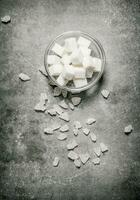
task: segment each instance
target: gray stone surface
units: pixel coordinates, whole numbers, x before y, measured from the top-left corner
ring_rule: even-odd
[[[140,153],[139,149],[140,141],[140,67],[139,57],[140,45],[140,25],[139,12],[140,2],[136,0],[47,0],[26,0],[22,1],[16,0],[0,0],[0,16],[11,15],[11,23],[6,24],[0,23],[0,152],[0,199],[13,200],[17,199],[52,200],[92,200],[90,199],[105,200],[111,199],[118,200],[132,200],[140,198]],[[70,112],[70,118],[74,120],[78,120],[84,123],[89,116],[95,116],[97,122],[91,129],[97,136],[99,142],[102,141],[109,147],[109,151],[106,155],[101,157],[101,163],[97,168],[92,163],[88,162],[78,170],[74,165],[67,157],[68,152],[65,145],[66,141],[59,142],[54,136],[50,137],[44,136],[43,130],[46,124],[53,123],[54,118],[34,111],[34,107],[38,100],[37,98],[41,92],[46,92],[49,96],[51,106],[59,101],[59,97],[53,98],[53,91],[46,78],[39,72],[39,68],[43,63],[45,49],[49,42],[58,35],[69,30],[82,30],[97,38],[103,46],[106,54],[107,61],[104,75],[99,83],[88,91],[77,95],[82,97],[82,101],[80,105]],[[82,152],[89,152],[92,159],[93,155],[93,144],[90,139],[79,133],[76,139]],[[31,77],[31,81],[24,83],[19,80],[18,76],[21,72],[27,74]],[[124,127],[128,124],[132,124],[134,129],[133,133],[126,137],[124,133]],[[110,92],[110,97],[106,100],[101,96],[101,89],[107,88]],[[58,168],[53,168],[52,164],[55,154],[59,157],[61,162]],[[22,137],[18,137],[19,133],[22,133]]]

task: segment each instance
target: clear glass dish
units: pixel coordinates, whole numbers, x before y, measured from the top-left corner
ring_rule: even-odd
[[[105,55],[104,50],[102,46],[99,41],[88,34],[80,31],[68,31],[70,32],[65,32],[62,34],[56,37],[48,46],[45,51],[44,60],[45,68],[48,75],[48,77],[54,84],[60,88],[70,92],[73,93],[78,93],[80,92],[88,89],[95,85],[99,80],[101,77],[104,71],[105,64],[106,58],[105,60]],[[49,67],[47,63],[47,59],[48,55],[53,54],[55,53],[51,50],[55,43],[57,43],[61,45],[64,45],[64,40],[71,37],[74,37],[78,39],[81,35],[82,36],[86,38],[91,41],[90,47],[92,50],[91,56],[97,57],[101,59],[102,62],[101,71],[97,73],[97,72],[93,74],[92,78],[90,79],[88,79],[88,84],[82,87],[77,88],[76,89],[72,83],[71,83],[65,86],[60,86],[57,82],[55,78],[51,76],[48,69]]]

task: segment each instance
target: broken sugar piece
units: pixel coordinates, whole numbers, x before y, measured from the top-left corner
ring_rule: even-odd
[[[82,87],[86,85],[87,85],[87,79],[85,78],[83,79],[73,79],[74,86],[77,88]]]
[[[59,87],[55,87],[53,91],[53,96],[56,97],[61,95],[61,89]]]
[[[78,157],[78,154],[73,151],[71,151],[68,153],[68,157],[69,159],[74,161],[74,160],[78,159],[79,155]]]
[[[63,70],[63,65],[61,64],[55,64],[53,65],[51,65],[48,69],[51,77],[52,76],[59,76]]]
[[[7,16],[1,17],[1,22],[7,24],[5,23],[9,23],[11,21],[11,17],[9,15],[5,15]]]
[[[77,130],[78,129],[82,128],[82,126],[80,122],[78,121],[74,121],[74,126]]]
[[[94,72],[101,72],[102,63],[100,58],[93,57],[92,59],[92,63],[94,70]]]
[[[70,120],[68,113],[67,114],[66,112],[61,114],[60,113],[59,118],[67,122],[71,121]]]
[[[49,65],[58,64],[60,63],[60,57],[59,57],[55,55],[48,55],[47,58],[47,62]]]
[[[90,133],[90,137],[93,142],[96,142],[97,138],[95,134],[94,133]]]
[[[67,97],[68,93],[66,90],[62,89],[61,93],[62,91],[62,95],[65,99]]]
[[[81,163],[79,159],[76,159],[75,161],[74,159],[74,163],[77,168],[80,168],[81,167]]]
[[[81,98],[79,97],[72,97],[71,100],[74,106],[76,106],[80,104],[81,100]]]
[[[65,132],[69,131],[69,127],[66,123],[66,125],[61,126],[60,130],[61,132]]]
[[[39,69],[39,70],[44,76],[48,77],[48,75],[46,71],[44,66],[41,66]]]
[[[78,136],[78,129],[74,129],[73,132],[75,136]]]
[[[53,162],[53,166],[56,167],[60,164],[59,163],[60,159],[57,157],[55,157]]]
[[[64,52],[64,48],[60,45],[56,43],[55,43],[52,49],[53,52],[60,56],[62,56]]]
[[[103,153],[107,151],[108,151],[108,147],[103,143],[100,143],[101,152]]]
[[[68,104],[71,110],[74,110],[74,106],[70,101]]]
[[[88,125],[91,125],[96,122],[96,119],[94,118],[88,118],[86,122]]]
[[[61,59],[61,63],[65,65],[69,65],[71,62],[71,60],[70,55],[66,54],[64,54]]]
[[[109,91],[104,89],[104,90],[101,91],[102,96],[106,99],[109,97],[110,93]]]
[[[66,52],[70,53],[74,51],[76,48],[77,50],[77,45],[76,38],[72,37],[70,38],[65,39],[65,43],[64,47]]]
[[[133,130],[133,128],[131,124],[127,126],[124,128],[124,133],[126,134],[130,134]]]
[[[77,42],[79,46],[84,46],[89,47],[91,43],[91,41],[84,37],[80,36]]]
[[[79,156],[81,160],[81,161],[84,165],[90,158],[90,157],[89,153],[84,153],[86,154],[80,154]]]
[[[40,112],[38,111],[43,112],[46,110],[46,106],[39,102],[40,103],[36,104],[36,107],[35,105],[34,110]]]
[[[67,135],[63,133],[60,133],[57,138],[58,140],[62,141],[67,139]]]
[[[55,110],[58,115],[59,113],[59,115],[63,113],[63,111],[61,107],[59,105],[55,104],[54,106],[53,104],[53,109]]]
[[[78,146],[77,142],[74,140],[72,141],[67,145],[67,149],[70,150],[72,150]]]
[[[60,124],[56,124],[58,123],[54,124],[53,123],[52,130],[54,131],[58,130],[60,128]]]
[[[95,158],[91,161],[95,164],[93,165],[99,165],[100,163],[100,158]]]
[[[68,82],[69,81],[65,79],[62,75],[61,73],[58,78],[56,80],[58,84],[58,85],[63,86],[65,86]]]
[[[40,96],[40,104],[41,102],[44,106],[46,103],[47,100],[48,102],[48,97],[46,93],[41,93]]]
[[[94,152],[99,158],[101,155],[101,151],[100,147],[96,147],[94,148]]]
[[[90,132],[91,131],[87,128],[83,128],[82,130],[85,135],[88,136]]]
[[[47,113],[51,115],[52,116],[56,116],[56,110],[52,108],[52,109],[47,110]],[[45,112],[46,112],[46,111],[45,110]]]
[[[52,135],[53,133],[53,129],[51,128],[45,128],[44,131],[44,133],[48,135]]]
[[[66,104],[65,100],[62,100],[59,104],[59,106],[65,109],[68,109],[68,105]]]
[[[30,79],[31,78],[27,75],[23,73],[20,73],[19,75],[19,79],[21,79],[23,81],[29,81]]]

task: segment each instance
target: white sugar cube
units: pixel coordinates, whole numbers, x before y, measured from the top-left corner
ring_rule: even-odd
[[[77,47],[77,45],[76,38],[72,37],[72,38],[65,39],[65,51],[69,53],[70,53],[76,49]]]
[[[75,87],[77,88],[87,85],[87,79],[86,78],[84,79],[74,79],[73,82]]]
[[[84,46],[89,47],[91,43],[91,41],[85,38],[80,36],[77,42],[79,45],[80,46]]]
[[[71,57],[69,55],[65,54],[64,54],[61,59],[61,62],[65,65],[67,65],[71,63]]]
[[[102,63],[100,58],[93,57],[92,59],[92,63],[94,64],[92,64],[94,68],[94,72],[100,72],[101,70]]]
[[[51,76],[59,76],[61,73],[63,69],[63,65],[61,64],[57,64],[53,65],[49,67],[49,71]]]
[[[56,43],[55,43],[52,49],[53,52],[60,56],[62,56],[64,52],[64,47],[63,47],[60,45]]]
[[[82,67],[73,67],[74,71],[74,78],[77,79],[85,79],[86,77],[86,69]]]
[[[75,70],[74,72],[74,67],[71,66],[71,65],[68,65],[64,66],[62,73],[62,76],[67,80],[72,80],[74,76]]]
[[[57,83],[61,86],[65,86],[66,85],[68,81],[65,79],[64,78],[62,75],[63,74],[60,74],[56,81],[57,81]]]
[[[91,53],[91,49],[90,49],[85,46],[80,46],[79,48],[83,56],[89,56]]]
[[[55,64],[58,63],[56,64],[60,63],[60,58],[58,56],[54,55],[48,55],[47,59],[47,63],[51,65],[54,64]]]
[[[73,51],[71,55],[71,60],[72,64],[77,65],[82,65],[83,57],[83,56],[80,50],[78,49],[77,49]]]
[[[84,68],[88,68],[91,67],[92,69],[93,65],[93,58],[90,56],[85,56],[83,59],[83,66]]]

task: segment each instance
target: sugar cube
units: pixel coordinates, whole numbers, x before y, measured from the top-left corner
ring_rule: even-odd
[[[79,46],[84,46],[89,47],[91,43],[90,40],[89,40],[85,38],[80,36],[77,42]]]
[[[81,67],[73,67],[74,73],[74,78],[77,79],[85,79],[86,77],[86,69]]]
[[[61,59],[61,63],[64,63],[62,64],[67,65],[71,63],[71,57],[69,55],[65,54],[64,54]]]
[[[63,47],[60,45],[56,43],[55,43],[52,49],[53,52],[60,56],[62,56],[64,52],[64,47]]]
[[[65,51],[69,53],[70,53],[76,49],[77,47],[77,45],[76,38],[72,37],[72,38],[65,39]]]
[[[61,75],[63,74],[60,74],[56,81],[57,81],[57,83],[61,86],[65,86],[66,85],[68,81]]]
[[[59,64],[60,62],[60,57],[59,57],[55,55],[48,55],[47,59],[47,63],[51,65],[54,64]]]
[[[94,68],[94,72],[100,72],[101,70],[102,63],[100,58],[93,57],[92,60],[92,64]]]
[[[83,56],[89,56],[91,53],[91,49],[90,49],[85,46],[80,46],[79,48]]]
[[[72,64],[77,65],[82,65],[83,56],[80,50],[79,49],[75,49],[72,53],[71,56],[71,60]]]
[[[51,65],[49,68],[49,71],[51,76],[59,76],[63,69],[63,65],[61,64],[53,64],[55,65]]]
[[[73,73],[75,73],[74,69],[75,68],[70,65],[65,65],[64,69],[63,67],[62,75],[64,79],[68,80],[72,80],[75,74]]]
[[[77,88],[82,87],[86,85],[87,85],[87,79],[86,78],[84,79],[74,79],[73,82],[75,87]]]

